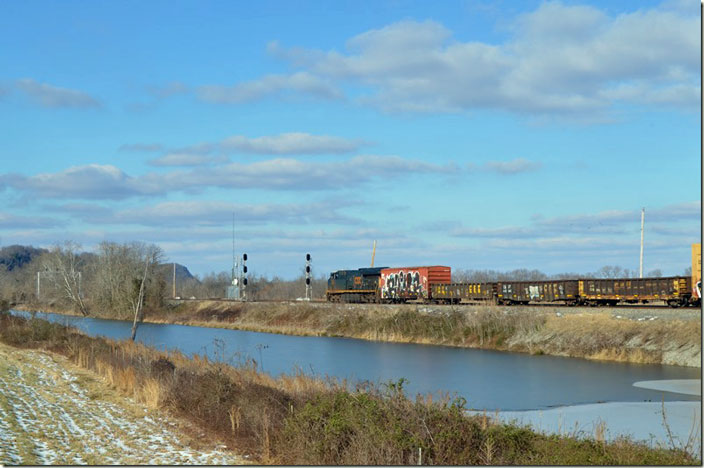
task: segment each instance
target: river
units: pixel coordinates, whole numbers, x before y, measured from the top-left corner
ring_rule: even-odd
[[[469,408],[492,411],[542,410],[556,407],[608,402],[693,401],[701,401],[701,397],[635,387],[634,383],[642,381],[682,379],[701,379],[701,369],[672,366],[592,361],[583,359],[428,345],[377,342],[345,338],[305,337],[181,325],[144,323],[139,326],[137,341],[161,349],[179,350],[187,355],[199,354],[236,363],[253,358],[262,370],[274,376],[300,369],[307,374],[322,377],[334,377],[354,382],[366,380],[379,383],[407,379],[406,392],[411,396],[420,393],[437,395],[442,392],[464,397]],[[67,316],[48,313],[36,313],[36,317],[73,326],[92,336],[99,335],[115,339],[124,339],[129,336],[131,324],[123,321]],[[31,316],[29,312],[13,311],[16,315]]]

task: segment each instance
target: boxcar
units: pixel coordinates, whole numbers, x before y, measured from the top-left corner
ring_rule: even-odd
[[[419,267],[389,268],[382,269],[379,281],[380,297],[383,302],[404,302],[408,300],[426,300],[430,298],[432,284],[447,283],[451,283],[451,268],[446,266],[421,266]]]
[[[555,280],[553,281],[508,281],[498,282],[496,286],[497,290],[497,303],[502,304],[527,304],[530,302],[564,302],[570,304],[576,304],[578,301],[578,282],[575,280]]]
[[[614,305],[619,302],[636,303],[646,303],[656,301],[663,301],[669,305],[674,306],[687,305],[691,297],[691,277],[667,277],[665,278],[636,278],[614,279],[589,279],[579,280],[579,295],[582,303],[594,305]]]
[[[462,301],[494,301],[496,296],[496,283],[440,283],[436,284],[432,284],[430,289],[431,295],[430,297],[433,302],[446,303],[458,303]]]

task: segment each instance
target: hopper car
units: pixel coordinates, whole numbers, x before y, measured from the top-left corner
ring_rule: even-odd
[[[440,266],[423,267],[383,268],[363,268],[356,270],[340,270],[332,273],[328,281],[327,300],[333,302],[358,302],[391,303],[415,302],[451,304],[480,302],[504,305],[522,305],[546,303],[572,305],[611,306],[619,304],[664,303],[672,307],[701,305],[701,284],[692,286],[692,277],[679,276],[656,278],[629,278],[599,279],[589,278],[569,280],[527,281],[505,281],[474,283],[452,283],[450,267]]]

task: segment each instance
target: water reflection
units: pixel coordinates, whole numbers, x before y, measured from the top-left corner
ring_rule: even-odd
[[[345,338],[303,337],[179,325],[146,323],[140,326],[137,336],[138,341],[157,348],[179,350],[187,355],[204,354],[213,359],[222,357],[223,353],[230,359],[241,362],[248,358],[256,360],[265,371],[273,375],[293,372],[297,368],[320,377],[331,376],[356,381],[387,382],[407,378],[407,394],[444,392],[466,397],[469,407],[479,409],[527,410],[557,406],[612,401],[661,401],[662,392],[632,386],[634,382],[648,380],[702,378],[700,369],[668,366],[601,362],[551,356],[533,356],[524,354],[423,345],[374,342]],[[74,326],[91,335],[100,335],[116,339],[128,338],[131,324],[119,321],[38,313],[37,317]],[[700,400],[697,396],[665,394],[665,400]],[[12,311],[18,315],[29,316],[26,312]],[[215,346],[216,340],[221,340],[223,346]]]

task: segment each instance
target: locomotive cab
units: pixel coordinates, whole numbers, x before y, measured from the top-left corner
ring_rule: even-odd
[[[378,294],[380,271],[386,267],[380,267],[378,268],[363,268],[355,270],[339,270],[331,273],[328,282],[328,287],[326,293],[327,300],[333,302],[378,302]]]

